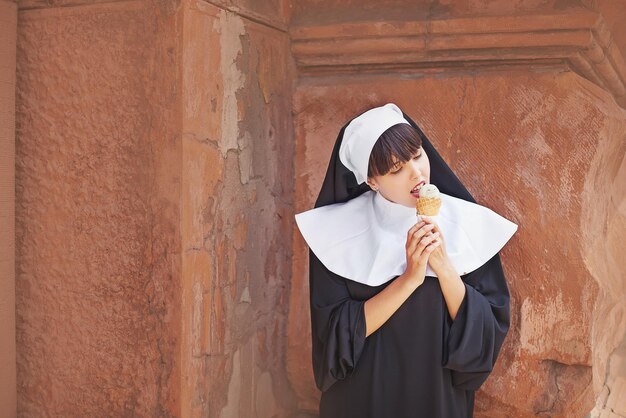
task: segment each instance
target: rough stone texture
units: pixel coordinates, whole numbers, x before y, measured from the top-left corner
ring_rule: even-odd
[[[607,378],[605,385],[597,399],[596,405],[587,418],[620,418],[626,416],[626,338],[624,338],[621,345],[615,350],[609,359]]]
[[[17,145],[18,263],[18,403],[20,416],[88,416],[138,416],[283,417],[292,414],[296,403],[285,372],[285,338],[292,229],[293,155],[291,105],[293,70],[286,33],[276,24],[286,20],[285,2],[277,0],[270,7],[282,7],[285,13],[262,17],[267,10],[245,1],[225,7],[201,1],[126,1],[108,4],[34,0],[21,3],[18,45],[18,141]]]
[[[17,8],[15,2],[0,0],[0,234],[2,238],[0,242],[0,410],[7,416],[15,416],[17,407],[16,394],[16,355],[15,332],[15,174],[15,95],[16,73],[16,42]]]
[[[348,119],[370,107],[394,101],[418,123],[478,201],[520,225],[519,231],[501,252],[512,295],[512,327],[496,368],[477,396],[476,417],[530,416],[571,417],[592,409],[605,380],[606,361],[611,351],[618,345],[626,327],[624,276],[625,269],[623,236],[625,217],[624,157],[626,150],[626,115],[609,94],[573,73],[508,72],[483,74],[452,74],[435,77],[403,75],[322,78],[301,80],[294,97],[296,140],[296,213],[313,207],[337,132]],[[295,229],[288,358],[289,372],[303,409],[316,410],[318,399],[309,364],[298,361],[310,352],[308,339],[299,335],[309,332],[308,290],[306,246]]]
[[[613,36],[613,38],[624,56],[626,56],[626,25],[622,24],[626,21],[626,0],[600,0],[593,2],[595,4],[589,8],[599,11],[607,22],[610,31]]]
[[[619,394],[624,386],[623,349],[617,349],[626,328],[623,240],[626,214],[626,116],[607,92],[566,69],[473,70],[427,74],[414,69],[366,75],[349,72],[342,76],[296,76],[290,54],[290,25],[355,21],[562,13],[581,7],[602,13],[613,34],[612,44],[625,51],[621,1],[468,1],[410,2],[406,0],[364,1],[143,0],[111,2],[104,0],[21,0],[18,23],[16,173],[16,269],[18,412],[24,416],[133,416],[294,417],[315,416],[319,396],[310,371],[310,332],[306,248],[294,225],[293,214],[313,206],[337,131],[347,119],[371,106],[393,101],[407,111],[422,127],[480,202],[520,224],[520,231],[502,253],[512,293],[512,328],[495,371],[478,395],[476,417],[529,416],[571,417],[592,409],[599,417],[622,412]],[[292,80],[299,82],[292,103]]]
[[[183,416],[238,417],[285,417],[295,409],[295,399],[285,373],[285,341],[292,228],[293,154],[291,115],[291,81],[293,77],[287,35],[270,26],[260,24],[227,10],[199,1],[185,2],[183,46],[183,164],[182,217],[183,263],[182,276],[184,305],[189,304],[191,316],[183,320],[185,338],[182,359],[187,380],[182,394]]]
[[[624,390],[621,384],[626,375],[621,367],[607,367],[607,361],[619,365],[622,354],[614,349],[626,335],[626,290],[623,234],[626,230],[625,114],[624,97],[626,42],[622,23],[626,8],[623,0],[536,2],[467,1],[409,2],[405,0],[365,1],[328,1],[306,0],[295,3],[291,20],[292,48],[300,73],[294,106],[296,117],[296,213],[313,206],[336,134],[345,121],[369,107],[393,101],[401,105],[439,141],[439,149],[466,182],[476,197],[520,224],[520,232],[502,254],[512,281],[512,327],[507,347],[492,377],[477,396],[477,416],[577,416],[592,409],[595,399],[597,413],[615,412],[615,394]],[[302,409],[316,411],[318,398],[309,365],[297,361],[303,350],[310,350],[306,339],[296,338],[297,333],[308,333],[308,288],[306,246],[295,228],[288,366]],[[541,22],[558,16],[563,30],[540,31]],[[552,190],[557,197],[545,204],[541,199]],[[514,191],[504,197],[500,190]]]
[[[452,71],[476,71],[509,70],[522,67],[527,70],[572,70],[611,93],[622,107],[626,108],[626,62],[620,48],[620,39],[616,39],[609,30],[616,25],[614,21],[607,22],[600,12],[582,7],[569,7],[566,11],[552,10],[530,14],[461,16],[439,16],[409,20],[387,20],[384,15],[360,21],[312,24],[290,28],[293,54],[301,76],[314,76],[353,73],[387,73],[391,71],[418,71],[423,74],[433,74]]]
[[[17,324],[18,414],[22,416],[98,416],[104,412],[111,416],[177,416],[179,408],[178,344],[180,331],[180,161],[181,155],[178,80],[174,10],[152,2],[123,2],[114,4],[19,11],[16,171],[17,278],[16,283]]]
[[[232,12],[249,20],[284,31],[286,30],[291,16],[292,4],[292,0],[266,0],[262,1],[254,0],[210,0],[205,3],[211,3],[219,7]]]
[[[203,0],[202,3],[209,5],[214,5],[220,8],[261,24],[285,31],[291,15],[292,6],[290,0],[266,0],[262,1],[252,0]],[[19,0],[20,10],[28,9],[58,7],[69,7],[78,5],[100,3],[110,3],[112,0],[23,0]],[[163,5],[177,5],[179,2],[175,0],[165,0],[160,2]],[[114,0],[112,1],[127,1],[125,0]]]
[[[547,11],[565,11],[593,2],[584,0],[548,0],[544,1],[528,0],[522,0],[513,2],[498,0],[344,0],[299,0],[294,2],[291,22],[293,26],[313,24],[322,24],[366,20],[386,21],[401,20],[423,20],[450,17],[498,16],[543,13]]]

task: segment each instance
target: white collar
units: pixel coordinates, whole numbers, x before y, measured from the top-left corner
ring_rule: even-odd
[[[378,193],[369,191],[347,202],[328,205],[306,211],[295,215],[296,222],[306,242],[317,257],[329,270],[345,278],[371,286],[378,286],[403,273],[406,268],[406,257],[405,248],[407,232],[418,220],[415,209],[391,202]],[[442,193],[442,204],[439,215],[431,217],[440,227],[445,240],[448,257],[458,273],[464,275],[480,267],[490,259],[501,249],[517,230],[517,225],[486,207]],[[435,272],[427,265],[426,276],[438,277]]]

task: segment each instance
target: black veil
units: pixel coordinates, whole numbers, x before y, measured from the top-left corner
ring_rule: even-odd
[[[315,204],[315,208],[335,203],[342,203],[357,197],[367,191],[371,190],[367,183],[357,184],[355,175],[340,162],[339,151],[345,130],[351,121],[348,121],[341,129],[333,149],[327,171],[318,197]],[[428,156],[430,163],[430,182],[435,185],[442,193],[475,203],[476,201],[432,145],[426,136],[415,122],[403,112],[404,119],[412,125],[417,131],[422,140],[422,146]]]

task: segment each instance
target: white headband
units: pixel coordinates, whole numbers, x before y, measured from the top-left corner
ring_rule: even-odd
[[[368,110],[351,121],[346,128],[339,152],[340,161],[350,170],[354,173],[358,184],[364,183],[367,179],[368,165],[371,151],[379,137],[389,128],[400,123],[410,124],[403,118],[403,114],[398,106],[392,103],[388,104]]]

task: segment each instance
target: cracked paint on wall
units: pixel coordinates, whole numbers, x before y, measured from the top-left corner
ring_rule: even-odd
[[[186,250],[183,257],[183,293],[192,306],[193,316],[190,324],[185,326],[185,352],[195,353],[184,364],[190,384],[183,396],[187,414],[202,416],[284,416],[294,404],[284,369],[284,345],[280,337],[286,323],[285,283],[291,277],[285,258],[290,250],[290,225],[292,178],[292,164],[278,165],[276,161],[289,160],[291,142],[281,140],[291,135],[290,117],[291,86],[282,82],[290,70],[286,35],[234,13],[201,1],[188,1],[185,6],[183,53],[185,112],[183,116],[183,245]],[[257,68],[273,68],[261,83]]]
[[[239,150],[238,142],[239,134],[237,121],[240,121],[239,106],[236,94],[244,86],[245,78],[241,70],[236,64],[238,57],[242,51],[240,36],[245,33],[243,19],[235,14],[220,9],[219,15],[215,22],[215,29],[220,35],[219,41],[220,59],[220,73],[223,77],[224,91],[222,101],[222,136],[219,145],[222,154],[225,158],[228,151],[232,149]]]

